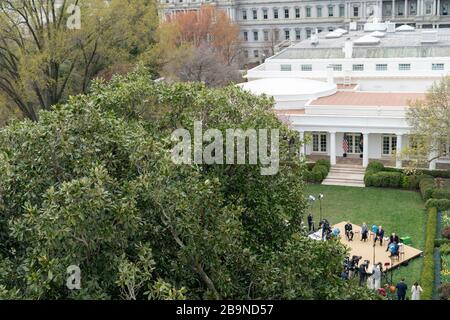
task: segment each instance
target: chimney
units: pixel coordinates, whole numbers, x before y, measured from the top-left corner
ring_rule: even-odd
[[[353,43],[350,38],[347,38],[346,42],[345,40],[343,51],[345,55],[345,58],[348,59],[352,58],[353,48]]]

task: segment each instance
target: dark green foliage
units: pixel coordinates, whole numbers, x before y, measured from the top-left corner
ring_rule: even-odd
[[[309,182],[317,183],[321,183],[327,176],[329,172],[331,166],[329,161],[321,159],[314,163],[311,170],[306,175],[308,183]]]
[[[397,188],[401,187],[402,181],[402,174],[398,172],[376,172],[378,173],[366,174],[364,179],[366,186],[383,187]]]
[[[331,166],[330,161],[325,159],[320,159],[316,161],[316,165],[321,165],[326,167],[328,171],[330,170]]]
[[[379,161],[373,161],[369,163],[366,169],[367,172],[375,173],[381,171],[385,170],[383,169],[385,168],[383,163]]]
[[[419,189],[419,184],[422,178],[427,176],[423,175],[407,175],[403,174],[402,177],[401,187],[402,189],[415,190]]]
[[[432,194],[432,198],[437,199],[445,199],[450,200],[450,188],[446,189],[435,189]]]
[[[435,183],[434,178],[422,178],[419,184],[420,191],[422,195],[422,196],[425,201],[431,198],[432,198],[433,192],[434,192],[436,188],[436,184]]]
[[[237,88],[209,89],[201,84],[153,84],[145,70],[139,70],[125,77],[116,77],[107,85],[96,83],[90,95],[73,97],[67,104],[42,113],[38,122],[25,121],[15,123],[0,131],[0,298],[45,299],[218,299],[245,299],[308,298],[315,299],[374,298],[373,294],[362,288],[358,288],[337,278],[346,251],[340,243],[312,241],[302,232],[301,223],[306,207],[302,178],[306,169],[294,151],[300,147],[288,145],[297,135],[278,120],[273,111],[273,101],[263,97],[256,97]],[[171,143],[170,136],[174,129],[183,127],[191,131],[193,122],[202,118],[204,127],[222,130],[229,128],[277,128],[284,139],[280,139],[280,167],[277,175],[261,176],[260,167],[251,165],[177,165],[170,160]],[[82,290],[70,292],[65,286],[66,268],[73,264],[80,266],[82,273]],[[314,165],[314,172],[322,178],[328,171],[326,165]]]
[[[417,170],[422,174],[423,174],[431,176],[435,178],[439,178],[450,179],[450,170]]]
[[[439,247],[445,244],[450,244],[450,239],[444,239],[440,238],[442,239],[436,239],[435,242],[435,247]]]
[[[424,291],[422,297],[425,300],[431,300],[433,292],[434,284],[434,274],[435,270],[434,265],[434,244],[436,236],[437,216],[437,212],[436,208],[431,208],[427,210],[428,218],[426,228],[426,236],[424,254],[424,263],[422,272],[421,277],[421,284]]]
[[[442,211],[449,210],[450,208],[450,200],[446,199],[428,199],[426,202],[426,208],[429,208],[434,207],[438,209],[436,210]]]

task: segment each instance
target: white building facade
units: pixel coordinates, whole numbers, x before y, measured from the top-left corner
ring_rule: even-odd
[[[366,30],[346,31],[340,29],[341,35],[325,33],[291,46],[265,61],[265,63],[249,71],[247,75],[249,82],[241,86],[256,94],[265,93],[275,98],[277,113],[288,120],[292,126],[303,136],[307,134],[311,136],[311,142],[300,151],[310,159],[328,158],[333,166],[338,162],[352,161],[365,167],[372,160],[380,160],[391,166],[402,167],[408,159],[400,159],[397,155],[405,147],[413,143],[409,136],[410,128],[406,120],[406,111],[412,101],[425,98],[425,93],[435,81],[439,81],[444,76],[450,76],[450,29],[416,30],[402,26],[397,29],[389,23],[366,24]],[[429,162],[430,169],[442,169],[450,167],[450,158],[443,157]],[[450,156],[450,142],[447,147]]]
[[[226,11],[232,20],[239,23],[243,50],[242,54],[244,60],[252,62],[260,62],[292,43],[301,41],[308,38],[315,32],[327,32],[343,26],[353,21],[360,30],[366,22],[376,17],[380,19],[394,21],[397,25],[409,24],[418,28],[450,28],[450,0],[366,0],[362,1],[348,0],[278,0],[169,0],[160,0],[162,15],[169,15],[179,12],[197,10],[204,4],[211,4]]]

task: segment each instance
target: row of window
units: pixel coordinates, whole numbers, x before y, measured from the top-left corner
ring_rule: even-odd
[[[328,137],[327,133],[312,133],[312,152],[325,153],[328,151],[328,142],[327,144]],[[382,155],[387,156],[392,155],[396,153],[397,145],[397,137],[394,135],[382,135]],[[361,134],[346,134],[347,140],[347,153],[354,154],[361,153]]]
[[[398,64],[398,71],[411,71],[411,64],[407,63],[402,63]],[[431,63],[431,70],[437,71],[444,70],[444,63]],[[388,64],[375,64],[375,71],[388,71]],[[352,64],[352,71],[364,71],[365,64]],[[313,71],[313,67],[312,64],[303,64],[299,67],[301,71]],[[280,67],[280,71],[292,71],[292,65],[288,64],[282,64]],[[332,64],[333,71],[342,71],[342,64]]]
[[[270,31],[268,30],[263,30],[263,36],[262,40],[265,41],[280,41],[280,29],[274,29]],[[301,29],[298,28],[294,29],[295,36],[295,40],[298,41],[302,40]],[[260,32],[256,30],[251,32],[253,41],[260,41]],[[291,40],[291,29],[283,29],[284,33],[284,40]],[[249,31],[243,31],[243,40],[247,42],[249,41],[249,35],[250,35]],[[305,28],[306,38],[310,37],[312,33],[312,28]],[[317,32],[320,33],[325,29],[322,28],[317,28]],[[332,27],[328,27],[329,33],[335,29]]]
[[[252,52],[254,58],[259,58],[260,56],[260,51],[256,49]],[[262,51],[262,52],[265,57],[269,57],[270,55],[270,51],[266,49]],[[248,50],[244,50],[243,52],[244,58],[249,58],[250,55]]]
[[[292,10],[288,8],[279,9],[274,7],[271,11],[271,19],[279,19],[281,15],[284,19],[297,18],[301,18],[301,7],[297,7]],[[260,17],[258,9],[250,9],[252,10],[243,9],[241,12],[241,16],[242,20],[249,20],[250,18],[254,20],[261,18],[264,20],[269,20],[269,9],[263,8]],[[335,10],[333,5],[327,5],[327,11],[326,16],[331,17],[335,17]],[[305,9],[305,18],[312,18],[312,7],[308,6]],[[316,6],[316,17],[323,17],[323,10],[322,6]],[[339,17],[345,17],[345,6],[340,4],[339,9]],[[356,12],[355,18],[359,15],[359,8],[355,6]]]

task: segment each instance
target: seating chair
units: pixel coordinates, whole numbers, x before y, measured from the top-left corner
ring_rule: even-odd
[[[398,254],[400,258],[401,256],[403,261],[405,254],[404,245],[405,244],[401,243],[400,242],[399,247]]]

